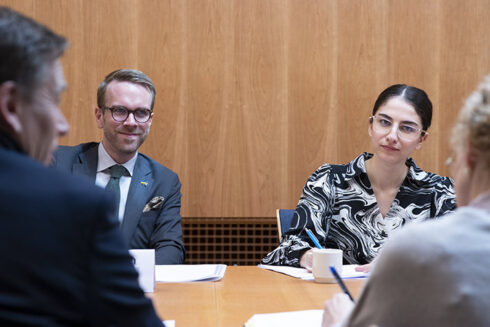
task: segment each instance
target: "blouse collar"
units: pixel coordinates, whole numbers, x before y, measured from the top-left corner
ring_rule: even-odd
[[[364,152],[353,160],[350,164],[349,171],[352,173],[348,173],[346,177],[353,178],[362,174],[367,174],[366,168],[365,161],[372,158],[373,154],[366,152]],[[425,183],[430,182],[430,175],[418,167],[415,162],[412,158],[408,158],[405,163],[409,169],[408,170],[407,178],[413,181]]]

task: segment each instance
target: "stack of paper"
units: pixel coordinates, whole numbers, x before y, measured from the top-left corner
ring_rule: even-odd
[[[280,266],[264,265],[260,264],[258,267],[265,269],[274,271],[288,275],[296,278],[300,278],[306,280],[314,280],[313,274],[307,271],[307,269],[287,266]],[[341,275],[342,279],[363,278],[367,277],[369,275],[364,272],[358,272],[354,269],[359,265],[343,265]]]
[[[300,326],[321,327],[323,310],[306,310],[304,311],[295,311],[278,313],[260,314],[255,314],[245,323],[244,327],[296,327]]]
[[[226,270],[226,265],[222,264],[204,264],[200,265],[155,265],[155,278],[157,282],[186,282],[209,281],[216,281],[223,278]]]

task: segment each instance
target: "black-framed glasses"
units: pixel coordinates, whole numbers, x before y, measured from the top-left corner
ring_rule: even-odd
[[[410,124],[400,123],[397,127],[397,133],[398,137],[408,141],[412,141],[416,140],[419,136],[423,136],[428,134],[428,132],[422,129]],[[385,134],[389,133],[392,129],[394,124],[391,119],[383,116],[374,115],[374,116],[369,117],[370,123],[372,123],[373,129],[378,132]]]
[[[144,123],[148,121],[152,114],[152,110],[145,108],[138,108],[134,110],[130,110],[123,106],[114,106],[110,107],[103,107],[102,110],[110,110],[112,116],[115,121],[120,122],[124,122],[128,118],[130,113],[132,113],[135,120],[140,123]]]

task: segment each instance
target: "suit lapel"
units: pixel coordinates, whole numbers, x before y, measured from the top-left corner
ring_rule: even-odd
[[[151,172],[151,168],[147,161],[142,156],[138,155],[138,156],[133,173],[127,199],[123,221],[121,227],[126,240],[128,240],[129,244],[138,224],[145,204],[150,200],[151,190],[153,187],[153,178]]]
[[[98,146],[93,146],[86,151],[79,154],[79,162],[74,163],[73,168],[73,173],[78,175],[87,176],[95,183],[97,167],[98,155]]]

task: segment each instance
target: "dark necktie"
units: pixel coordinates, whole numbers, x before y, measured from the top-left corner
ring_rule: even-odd
[[[120,180],[120,177],[123,176],[127,175],[128,171],[127,170],[124,166],[117,164],[119,165],[114,165],[109,168],[109,170],[111,174],[108,184],[106,185],[106,189],[110,190],[115,194],[116,198],[116,217],[119,218],[119,214],[120,192],[120,188],[119,184]]]

